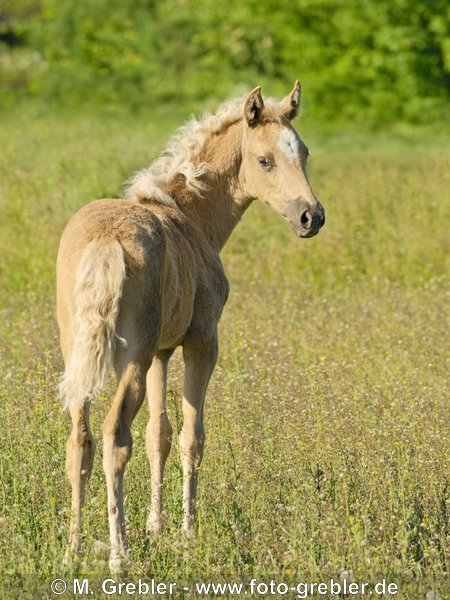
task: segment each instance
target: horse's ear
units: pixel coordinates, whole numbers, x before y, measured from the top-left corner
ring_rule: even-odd
[[[244,110],[244,115],[247,122],[252,128],[257,125],[261,119],[262,114],[264,107],[264,103],[261,94],[261,89],[259,85],[250,93],[246,100]]]
[[[290,120],[294,119],[297,115],[299,111],[301,95],[301,88],[300,81],[296,80],[294,87],[290,94],[281,102],[283,115]]]

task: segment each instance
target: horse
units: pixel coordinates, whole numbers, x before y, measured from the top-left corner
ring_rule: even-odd
[[[256,198],[268,204],[289,223],[300,239],[315,236],[325,222],[325,211],[312,190],[305,172],[308,150],[291,123],[300,109],[301,87],[297,80],[291,92],[280,102],[263,98],[258,86],[243,99],[226,102],[215,114],[191,120],[172,138],[166,150],[150,166],[136,173],[128,182],[124,199],[101,199],[85,205],[69,221],[61,237],[57,261],[57,316],[65,368],[59,389],[73,426],[67,443],[66,470],[72,489],[71,517],[66,558],[73,560],[81,554],[81,519],[86,487],[92,469],[95,445],[89,422],[90,403],[101,391],[112,364],[117,375],[118,389],[103,425],[103,467],[106,479],[110,541],[110,571],[120,574],[130,562],[126,538],[123,493],[123,473],[132,453],[131,425],[147,394],[150,414],[146,432],[146,450],[150,466],[151,500],[146,532],[151,538],[162,533],[162,488],[164,467],[170,450],[173,432],[166,410],[166,386],[169,360],[177,347],[183,347],[184,377],[182,406],[183,424],[179,439],[183,476],[183,527],[187,536],[195,535],[197,481],[205,443],[203,416],[205,393],[218,356],[218,323],[230,290],[219,253],[246,209]]]

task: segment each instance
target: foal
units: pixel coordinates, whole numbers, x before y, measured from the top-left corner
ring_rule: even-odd
[[[324,223],[324,211],[308,183],[305,168],[308,150],[289,122],[298,114],[301,88],[297,81],[292,91],[281,103],[263,99],[258,86],[243,102],[235,101],[223,105],[216,114],[185,125],[160,158],[132,179],[127,191],[128,200],[99,200],[86,205],[70,221],[62,235],[57,262],[57,312],[65,370],[60,389],[72,420],[72,431],[68,441],[66,469],[72,488],[72,507],[68,556],[80,553],[81,513],[96,446],[89,425],[89,403],[100,391],[112,362],[118,379],[118,390],[103,426],[104,443],[103,464],[107,486],[111,548],[110,569],[118,573],[128,560],[123,499],[123,474],[132,452],[131,424],[141,406],[147,389],[150,413],[146,434],[146,446],[151,472],[151,507],[146,528],[150,537],[162,532],[162,486],[164,466],[169,453],[173,431],[166,412],[166,386],[168,362],[176,347],[182,345],[185,371],[182,407],[183,425],[180,440],[183,474],[184,529],[188,533],[195,531],[197,478],[204,447],[203,407],[206,389],[216,362],[218,348],[217,325],[229,292],[219,253],[240,218],[255,197],[269,204],[290,223],[298,237],[314,237]]]

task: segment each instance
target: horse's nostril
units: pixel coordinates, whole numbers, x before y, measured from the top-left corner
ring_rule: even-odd
[[[310,210],[307,210],[302,213],[300,218],[300,222],[303,228],[308,229],[311,227],[312,222],[312,218]]]

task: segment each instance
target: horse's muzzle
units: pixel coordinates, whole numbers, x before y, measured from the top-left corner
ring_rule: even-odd
[[[297,198],[285,205],[283,212],[284,216],[289,220],[297,236],[304,238],[315,236],[319,231],[325,222],[325,212],[321,203],[317,200],[312,204],[301,198]]]

